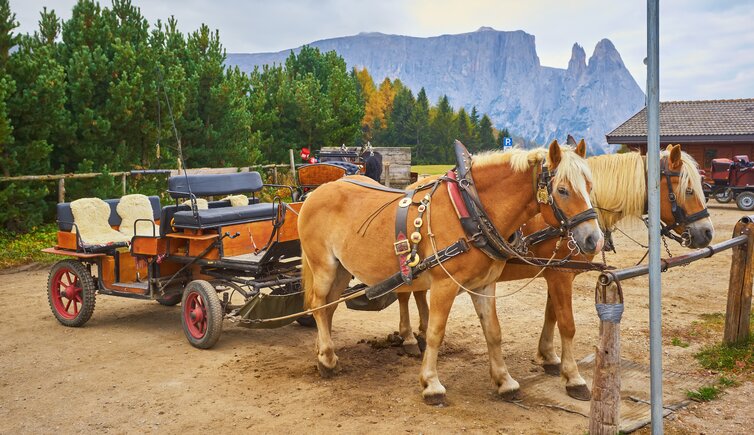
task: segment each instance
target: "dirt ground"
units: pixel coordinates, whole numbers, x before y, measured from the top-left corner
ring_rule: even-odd
[[[334,319],[334,337],[343,370],[335,379],[323,380],[316,374],[314,346],[315,330],[293,324],[276,330],[250,330],[225,322],[222,338],[212,350],[197,350],[188,344],[181,329],[180,307],[164,307],[154,302],[99,296],[93,318],[82,328],[64,328],[52,316],[45,296],[47,270],[0,275],[0,330],[0,433],[149,432],[254,431],[260,433],[402,433],[586,433],[588,420],[580,415],[540,406],[523,407],[497,399],[489,377],[486,345],[469,297],[460,295],[453,308],[439,362],[440,377],[448,390],[448,407],[429,407],[422,402],[418,376],[420,360],[401,355],[397,348],[374,348],[367,341],[380,340],[397,328],[398,304],[375,314],[338,309]],[[664,369],[712,380],[716,375],[704,372],[693,357],[704,343],[693,342],[686,348],[671,345],[672,332],[686,328],[702,314],[725,312],[730,252],[663,274]],[[507,364],[513,376],[520,380],[542,372],[533,362],[545,304],[545,281],[537,280],[529,288],[498,302]],[[676,433],[744,433],[754,410],[754,384],[745,383],[727,390],[723,398],[678,411],[665,420],[666,431]],[[622,326],[622,358],[648,364],[648,303],[645,277],[624,283],[626,306]],[[574,349],[578,359],[593,352],[598,330],[593,295],[596,273],[582,274],[575,281],[574,308],[578,329]],[[742,211],[712,202],[710,210],[716,229],[715,243],[728,238]],[[633,265],[644,251],[623,235],[616,235],[618,255],[608,255],[608,262],[617,266]],[[640,226],[622,226],[632,237],[646,239]],[[499,284],[498,295],[518,287],[521,283]],[[678,256],[684,249],[671,243],[671,251]],[[565,395],[563,385],[551,394]]]

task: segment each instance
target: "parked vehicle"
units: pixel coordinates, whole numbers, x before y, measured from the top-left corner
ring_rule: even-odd
[[[739,209],[746,211],[754,210],[754,163],[750,162],[748,155],[736,155],[733,160],[725,158],[713,159],[711,167],[711,183],[705,183],[705,194],[708,198],[713,196],[719,203],[727,203],[734,199]]]

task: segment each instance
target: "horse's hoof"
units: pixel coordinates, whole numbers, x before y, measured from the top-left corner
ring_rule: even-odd
[[[445,394],[432,394],[424,396],[423,397],[425,404],[432,406],[446,406],[445,398]]]
[[[414,343],[416,344],[403,344],[402,348],[404,352],[407,356],[414,357],[416,358],[421,357],[422,353],[420,348],[418,344]]]
[[[589,401],[591,398],[591,393],[587,385],[577,385],[573,386],[566,386],[567,395],[575,399],[583,401]]]
[[[552,376],[560,376],[560,374],[561,364],[559,363],[557,364],[543,364],[543,368],[546,374]]]
[[[320,376],[325,379],[331,378],[335,376],[340,370],[337,362],[334,368],[329,368],[325,366],[318,360],[317,366]]]
[[[501,393],[500,394],[501,399],[505,401],[511,402],[520,401],[521,399],[520,389],[514,389],[516,390],[512,390]]]
[[[423,354],[425,350],[427,345],[426,340],[423,336],[414,334],[415,335],[420,352]]]

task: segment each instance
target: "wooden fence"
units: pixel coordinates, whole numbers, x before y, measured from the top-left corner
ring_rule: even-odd
[[[597,281],[596,296],[597,310],[600,315],[600,341],[596,351],[595,368],[593,381],[589,433],[594,434],[615,434],[619,432],[620,424],[620,315],[615,313],[622,311],[623,297],[620,285],[621,281],[648,274],[648,266],[642,265],[619,270],[603,272]],[[750,334],[750,321],[754,259],[754,216],[745,216],[736,225],[731,239],[687,254],[662,260],[661,265],[663,271],[692,263],[729,249],[733,250],[729,281],[728,295],[723,343],[733,345],[748,341]]]

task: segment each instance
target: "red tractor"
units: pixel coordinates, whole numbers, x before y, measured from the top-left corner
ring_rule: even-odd
[[[711,174],[712,184],[706,183],[706,196],[714,196],[717,201],[721,203],[728,203],[734,198],[739,209],[746,211],[750,211],[754,210],[754,163],[750,162],[748,155],[738,155],[732,160],[726,158],[712,159]]]

